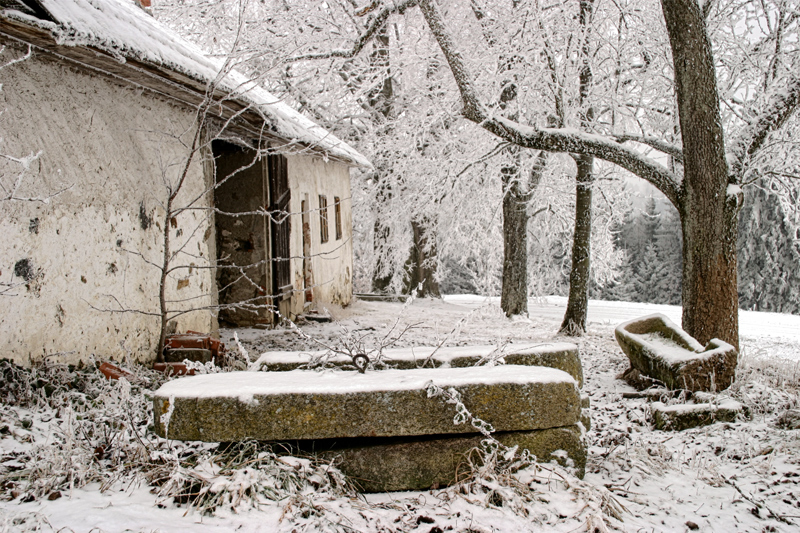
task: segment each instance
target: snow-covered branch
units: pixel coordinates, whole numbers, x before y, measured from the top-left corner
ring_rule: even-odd
[[[333,58],[337,57],[347,59],[352,58],[359,54],[366,44],[368,44],[378,31],[384,26],[390,15],[397,13],[402,14],[409,8],[418,5],[419,0],[405,0],[398,3],[392,2],[392,5],[383,9],[376,14],[371,22],[364,32],[358,37],[351,48],[347,49],[338,49],[325,52],[304,54],[292,57],[285,60],[288,63],[306,60],[313,60]]]
[[[420,8],[450,67],[461,95],[464,116],[498,137],[523,147],[549,151],[590,155],[616,164],[653,184],[676,206],[680,204],[679,178],[665,167],[633,150],[605,137],[566,128],[538,128],[521,124],[494,114],[483,105],[472,80],[474,79],[443,21],[436,0],[420,0]]]
[[[773,94],[764,108],[742,131],[731,147],[729,157],[731,168],[732,179],[739,180],[746,162],[750,159],[763,147],[764,143],[769,135],[783,126],[800,105],[800,77],[793,76],[783,89]]]
[[[672,156],[676,161],[681,162],[683,161],[683,153],[682,149],[678,147],[659,139],[652,137],[626,133],[626,134],[617,135],[613,136],[615,140],[620,143],[631,141],[646,145],[665,154]]]

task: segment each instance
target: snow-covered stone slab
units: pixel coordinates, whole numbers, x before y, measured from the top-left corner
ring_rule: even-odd
[[[576,381],[566,373],[557,369],[511,365],[491,367],[373,371],[365,373],[343,371],[235,372],[194,376],[173,380],[163,385],[154,395],[154,416],[157,434],[173,439],[215,442],[249,439],[270,440],[293,440],[359,437],[435,435],[476,432],[469,424],[454,425],[455,406],[444,402],[441,398],[428,398],[426,388],[430,382],[445,389],[453,388],[461,394],[464,405],[475,416],[489,423],[498,431],[522,431],[574,425],[580,417],[580,396]]]
[[[617,341],[629,359],[633,368],[652,378],[659,380],[671,389],[684,389],[692,391],[721,391],[730,386],[734,380],[738,357],[738,351],[731,345],[718,339],[713,339],[704,347],[662,314],[654,314],[645,317],[629,321],[619,325],[615,331]]]
[[[320,457],[335,463],[362,492],[381,492],[415,490],[425,490],[438,486],[442,487],[452,484],[471,472],[467,464],[467,457],[473,449],[479,447],[484,437],[480,434],[403,439],[349,439],[333,443],[331,449],[321,451],[319,442],[314,443],[314,451]],[[586,452],[581,439],[581,430],[576,426],[540,430],[494,433],[494,437],[508,447],[518,446],[520,451],[526,448],[541,463],[556,461],[565,466],[573,468],[576,475],[582,478],[585,472]],[[471,459],[476,460],[477,455],[473,455]]]
[[[571,343],[550,343],[546,344],[533,344],[507,345],[500,350],[495,346],[485,345],[435,348],[427,347],[391,348],[383,351],[383,361],[389,366],[400,369],[410,369],[417,368],[430,359],[429,366],[458,368],[472,366],[489,360],[500,361],[512,365],[541,366],[560,369],[571,375],[582,388],[583,380],[582,366],[577,346]],[[292,370],[321,362],[328,352],[324,351],[272,351],[263,353],[251,367],[252,371],[283,371]],[[338,354],[329,356],[326,362],[334,366],[347,366],[352,364],[352,359],[345,355]]]
[[[719,403],[681,404],[668,406],[660,402],[651,403],[651,411],[653,423],[656,429],[663,430],[681,431],[686,429],[708,425],[719,421],[728,422],[733,422],[740,416],[745,416],[746,412],[742,404],[733,400],[726,400]]]
[[[374,302],[374,301],[381,302],[396,302],[405,303],[410,296],[401,294],[393,294],[371,293],[355,293],[354,295],[358,300]]]

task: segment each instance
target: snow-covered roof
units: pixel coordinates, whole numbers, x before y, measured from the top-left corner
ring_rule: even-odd
[[[106,51],[120,62],[133,60],[175,72],[204,84],[214,82],[225,65],[225,61],[209,57],[196,45],[183,38],[135,5],[132,0],[22,0],[22,4],[32,8],[27,10],[6,9],[2,11],[3,16],[51,32],[58,45],[77,47],[84,46]],[[370,162],[356,150],[239,72],[231,71],[218,82],[217,89],[231,93],[233,98],[257,108],[268,124],[270,133],[289,142],[310,147],[316,151],[358,166],[371,167]],[[50,20],[42,18],[45,13]]]

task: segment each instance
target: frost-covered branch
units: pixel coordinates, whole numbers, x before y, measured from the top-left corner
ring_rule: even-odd
[[[409,8],[418,5],[419,0],[405,0],[399,3],[392,2],[392,5],[383,9],[377,13],[370,24],[366,29],[356,40],[350,49],[339,49],[318,53],[310,53],[292,57],[285,60],[287,62],[294,62],[306,60],[313,60],[335,58],[343,58],[347,59],[352,58],[359,54],[366,44],[368,44],[375,35],[383,26],[390,16],[395,13],[403,14]]]
[[[494,114],[483,105],[473,82],[473,77],[443,20],[435,0],[419,0],[421,10],[449,65],[461,95],[464,117],[503,139],[523,147],[549,151],[590,155],[613,163],[648,181],[661,191],[676,206],[680,204],[679,178],[665,167],[633,150],[605,137],[567,128],[539,128],[522,124]]]
[[[781,128],[797,109],[800,104],[800,77],[794,76],[789,81],[784,88],[773,95],[760,113],[743,129],[738,138],[732,145],[729,155],[732,179],[741,179],[741,174],[747,161],[753,157],[763,146],[768,136],[773,132]]]
[[[622,134],[614,136],[615,140],[620,143],[631,141],[646,145],[668,155],[672,156],[677,162],[683,162],[683,153],[682,149],[678,147],[659,139],[652,137],[633,134]]]

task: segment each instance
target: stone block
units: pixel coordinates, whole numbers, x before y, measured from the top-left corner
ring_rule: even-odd
[[[470,472],[468,458],[477,462],[480,456],[476,449],[484,438],[481,434],[401,438],[347,439],[332,442],[301,443],[300,449],[305,452],[311,451],[310,445],[317,456],[334,463],[362,492],[381,492],[430,489],[449,485],[468,476]],[[585,473],[586,452],[581,439],[581,430],[576,426],[540,430],[512,432],[497,432],[493,436],[506,446],[529,450],[541,464],[556,461],[572,469],[581,479]]]
[[[741,403],[731,400],[727,400],[716,404],[707,403],[695,404],[681,404],[668,406],[660,402],[655,402],[650,405],[652,419],[655,429],[664,430],[681,431],[686,429],[708,425],[719,421],[728,422],[733,422],[740,416],[745,416],[745,409]]]
[[[154,394],[154,418],[158,435],[172,439],[216,442],[248,439],[269,440],[298,440],[355,437],[406,436],[470,433],[476,431],[468,424],[454,425],[455,408],[441,399],[427,397],[426,386],[430,381],[445,389],[452,387],[460,393],[465,407],[475,416],[493,425],[496,431],[524,431],[574,425],[580,417],[580,397],[576,381],[563,371],[551,368],[501,365],[493,367],[372,371],[362,374],[350,371],[235,372],[187,377],[167,382]]]
[[[409,297],[408,295],[398,294],[372,293],[355,293],[354,295],[357,300],[372,302],[394,302],[405,303]]]
[[[506,364],[533,366],[541,366],[563,370],[572,376],[582,388],[583,382],[582,366],[577,346],[570,343],[552,343],[539,345],[523,344],[517,345],[511,344],[498,351],[495,346],[485,345],[435,348],[431,347],[392,348],[384,351],[382,361],[389,367],[400,369],[415,369],[431,359],[428,366],[461,368],[482,364],[490,359],[501,360]],[[326,355],[326,351],[274,351],[263,353],[252,366],[253,371],[287,371],[316,364]],[[327,363],[335,367],[347,367],[352,365],[352,359],[344,355],[335,355],[327,358]]]
[[[615,331],[616,338],[623,351],[629,358],[632,368],[648,376],[664,383],[669,389],[684,389],[692,391],[721,391],[730,386],[735,378],[735,374],[738,358],[738,352],[733,346],[718,339],[713,339],[704,347],[678,327],[662,314],[655,314],[620,324]]]

